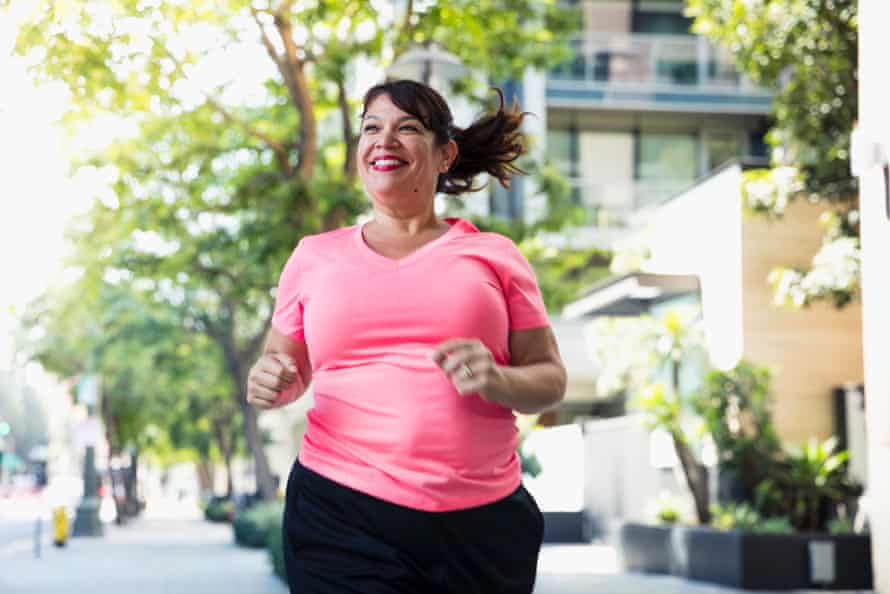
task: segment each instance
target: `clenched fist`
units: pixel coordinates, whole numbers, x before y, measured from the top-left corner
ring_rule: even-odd
[[[251,369],[247,381],[247,402],[260,409],[268,409],[282,406],[294,401],[304,393],[307,386],[299,371],[298,367],[291,357],[283,353],[267,353],[260,358]]]

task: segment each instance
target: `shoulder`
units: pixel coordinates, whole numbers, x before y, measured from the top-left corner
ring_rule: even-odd
[[[520,249],[511,238],[499,233],[492,231],[477,231],[474,233],[467,233],[460,236],[460,240],[471,246],[475,250],[477,254],[496,259],[501,259],[505,258],[509,259],[524,258]]]
[[[343,227],[332,230],[314,234],[304,235],[299,241],[293,252],[303,255],[314,253],[324,252],[339,247],[344,242],[349,241],[358,225],[352,225],[347,227]]]

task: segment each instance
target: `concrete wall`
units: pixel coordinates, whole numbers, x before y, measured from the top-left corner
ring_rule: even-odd
[[[608,536],[610,523],[618,519],[642,521],[650,519],[646,517],[647,509],[662,490],[678,495],[685,495],[685,489],[680,486],[671,470],[660,468],[653,459],[653,449],[663,449],[665,443],[656,441],[653,448],[653,435],[643,426],[641,415],[629,415],[608,419],[587,421],[583,425],[584,453],[584,510],[592,525],[594,536]],[[671,455],[672,449],[668,444],[667,453]]]
[[[831,305],[819,304],[803,310],[779,309],[773,305],[773,290],[766,277],[775,266],[807,266],[821,245],[822,231],[817,219],[824,209],[799,200],[791,205],[781,221],[771,221],[763,217],[745,217],[742,227],[742,260],[744,356],[757,363],[768,365],[774,373],[773,392],[775,397],[774,420],[780,436],[793,442],[802,442],[813,436],[824,440],[835,432],[831,395],[832,388],[848,382],[861,382],[863,378],[861,307],[857,303],[838,311]]]
[[[782,438],[798,443],[811,437],[827,438],[835,431],[831,395],[833,387],[863,380],[861,308],[857,303],[838,311],[831,305],[819,304],[803,310],[779,309],[773,303],[773,289],[766,277],[775,266],[809,266],[822,241],[823,231],[817,220],[824,209],[799,200],[791,205],[781,221],[742,214],[740,185],[742,173],[739,167],[728,167],[660,208],[648,243],[653,253],[646,271],[697,275],[701,278],[703,312],[707,345],[716,367],[732,368],[741,356],[773,370],[774,420]]]

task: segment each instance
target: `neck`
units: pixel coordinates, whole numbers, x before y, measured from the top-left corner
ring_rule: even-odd
[[[448,225],[436,216],[434,211],[431,207],[420,213],[411,213],[395,212],[381,209],[375,206],[373,220],[367,225],[376,227],[379,231],[394,235],[418,235],[432,229],[440,229]]]

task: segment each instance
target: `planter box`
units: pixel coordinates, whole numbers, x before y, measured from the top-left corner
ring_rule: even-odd
[[[590,542],[585,527],[584,511],[570,512],[558,512],[544,511],[544,534],[543,541],[546,543],[573,543]]]
[[[617,533],[618,546],[621,563],[625,571],[661,574],[669,573],[671,566],[671,538],[672,528],[668,526],[660,526],[629,522],[619,524]]]
[[[826,588],[836,590],[873,590],[873,575],[870,536],[862,534],[848,535],[809,534],[801,536],[807,548],[809,588]]]
[[[653,573],[669,573],[675,576],[749,590],[802,590],[820,588],[836,590],[869,590],[873,588],[870,539],[868,535],[795,534],[766,534],[735,531],[720,531],[705,527],[667,527],[630,523],[620,524],[618,535],[619,552],[626,571]]]
[[[873,588],[870,539],[868,535],[792,534],[763,534],[734,531],[723,532],[707,528],[690,528],[676,527],[672,536],[672,573],[677,576],[751,590],[784,590],[822,588],[837,590],[869,590]]]
[[[793,534],[763,534],[735,531],[719,531],[714,529],[697,527],[675,527],[671,541],[671,573],[679,577],[715,583],[736,588],[754,590],[783,590],[804,589],[809,586],[805,540],[801,536]]]

